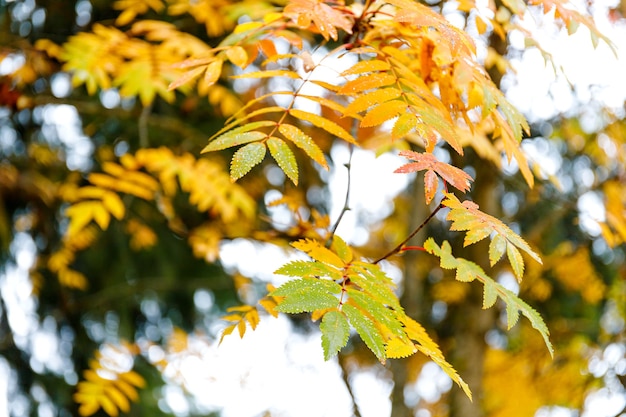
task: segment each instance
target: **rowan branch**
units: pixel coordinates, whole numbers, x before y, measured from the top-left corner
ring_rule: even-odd
[[[437,206],[422,223],[401,242],[395,247],[384,255],[373,262],[374,265],[384,260],[401,251],[405,247],[406,243],[422,230],[443,207],[443,197]]]

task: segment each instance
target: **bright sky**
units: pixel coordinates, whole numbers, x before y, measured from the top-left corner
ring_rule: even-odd
[[[174,381],[183,382],[189,393],[195,395],[197,404],[202,410],[222,410],[224,417],[256,417],[269,409],[273,416],[352,416],[350,400],[336,361],[324,362],[318,332],[306,335],[293,331],[291,323],[285,318],[274,319],[265,317],[255,332],[249,331],[241,341],[237,335],[227,337],[222,345],[200,339],[192,343],[193,354],[176,363],[165,373]],[[565,70],[569,80],[575,85],[575,99],[584,103],[600,101],[614,108],[617,114],[623,115],[623,104],[626,97],[626,59],[616,60],[605,44],[593,49],[587,32],[582,26],[574,36],[543,33],[542,45]],[[15,341],[33,354],[33,369],[46,367],[54,372],[63,373],[68,383],[76,382],[77,376],[63,361],[72,338],[65,340],[54,337],[55,329],[37,325],[34,302],[27,294],[31,292],[26,273],[32,262],[33,242],[23,235],[12,244],[18,263],[0,276],[0,290],[5,302],[11,327],[20,331]],[[390,173],[402,162],[392,156],[374,158],[370,153],[358,151],[353,156],[352,209],[345,217],[338,231],[339,235],[354,243],[363,242],[367,232],[356,220],[366,218],[373,222],[393,208],[391,200],[406,184],[406,177]],[[575,100],[565,79],[546,66],[538,50],[528,50],[521,59],[512,62],[516,72],[515,81],[509,83],[507,93],[512,102],[533,120],[550,117],[571,107]],[[239,241],[222,245],[222,258],[225,265],[262,280],[279,284],[283,279],[272,274],[286,259],[282,250]],[[356,372],[351,382],[363,417],[382,417],[390,414],[389,394],[392,386],[379,368]],[[90,149],[86,148],[74,109],[69,106],[57,106],[42,111],[41,115],[60,131],[58,139],[66,142],[75,156],[70,158],[79,170]],[[626,395],[608,387],[588,397],[584,417],[611,417],[624,406]],[[452,382],[435,366],[426,366],[423,372],[425,377],[407,392],[409,398],[424,398],[435,400],[440,393],[449,390]],[[331,152],[338,168],[331,172],[331,193],[338,206],[330,213],[336,217],[345,195],[347,151],[346,147],[337,147]],[[626,370],[624,346],[614,345],[589,366],[592,373],[602,376],[610,366]],[[162,407],[183,416],[190,410],[182,388],[173,384],[167,387]],[[8,416],[7,397],[19,402],[14,392],[7,363],[0,360],[0,417]],[[600,20],[599,26],[615,43],[622,55],[626,53],[626,26],[611,29]],[[572,417],[571,411],[560,408],[541,409],[535,417]],[[45,417],[54,415],[44,400],[38,415]],[[581,211],[593,213],[596,209],[592,202],[581,205]],[[523,38],[512,35],[513,43],[523,49]],[[426,411],[417,417],[430,417]],[[535,152],[534,157],[541,158],[541,152]],[[605,2],[595,2],[598,8]],[[590,116],[588,123],[596,123]]]

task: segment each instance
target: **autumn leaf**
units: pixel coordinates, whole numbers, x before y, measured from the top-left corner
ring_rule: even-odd
[[[348,15],[332,7],[321,0],[290,0],[284,9],[283,14],[293,20],[296,25],[303,29],[307,29],[312,23],[327,41],[331,37],[335,42],[338,38],[337,28],[341,29],[348,33],[352,33],[352,21],[347,17]]]
[[[465,246],[475,243],[493,234],[489,252],[491,265],[494,265],[504,253],[501,249],[503,245],[501,239],[495,239],[495,235],[499,235],[506,240],[506,253],[517,279],[521,281],[524,269],[524,261],[518,249],[523,250],[536,261],[542,263],[541,258],[530,247],[523,238],[514,232],[500,220],[480,211],[478,205],[470,201],[460,202],[453,194],[447,193],[442,204],[451,209],[447,217],[448,220],[452,221],[451,230],[467,231],[464,242]]]
[[[464,192],[468,191],[471,186],[472,177],[464,171],[449,164],[441,162],[431,153],[418,153],[413,151],[405,150],[398,154],[416,162],[406,164],[395,170],[396,173],[408,173],[426,170],[424,181],[425,183],[425,195],[427,205],[432,200],[437,189],[438,180],[435,175],[436,174],[443,178],[447,183]]]

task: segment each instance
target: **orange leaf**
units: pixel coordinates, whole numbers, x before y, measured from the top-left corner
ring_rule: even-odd
[[[354,101],[347,106],[345,112],[345,116],[351,116],[368,109],[368,108],[377,104],[381,104],[393,99],[400,97],[402,93],[401,91],[395,88],[386,88],[384,89],[378,89],[357,97]]]
[[[406,150],[399,153],[400,155],[412,160],[417,161],[404,165],[393,172],[404,173],[416,172],[424,170],[433,171],[443,178],[447,183],[464,192],[469,190],[472,179],[470,175],[458,168],[442,162],[438,161],[434,155],[430,153],[419,153]],[[431,176],[429,176],[431,186],[433,181]]]
[[[342,76],[352,75],[364,73],[368,72],[385,71],[390,70],[390,65],[388,62],[379,60],[368,60],[366,61],[359,61],[349,69],[341,73]]]
[[[300,27],[304,29],[308,28],[312,22],[326,40],[330,38],[336,41],[338,38],[337,28],[343,29],[346,32],[351,34],[353,24],[348,15],[339,10],[335,9],[319,0],[291,0],[288,5],[284,8],[284,15],[292,19]]]
[[[385,73],[376,73],[374,74],[367,75],[348,82],[339,89],[338,93],[344,95],[355,95],[364,91],[383,87],[392,84],[396,82],[396,77]]]

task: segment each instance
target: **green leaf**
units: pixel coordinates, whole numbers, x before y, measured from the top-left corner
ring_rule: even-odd
[[[403,310],[396,295],[391,288],[395,287],[394,283],[379,269],[377,265],[366,264],[361,262],[356,262],[352,264],[351,269],[358,273],[351,273],[349,277],[352,282],[357,285],[371,297],[384,305],[391,307],[399,313]]]
[[[518,322],[519,318],[519,309],[516,303],[507,303],[506,307],[507,315],[507,328],[510,329]]]
[[[506,306],[507,314],[507,322],[509,329],[518,322],[520,312],[529,319],[533,327],[540,332],[551,355],[553,355],[553,348],[549,338],[549,331],[545,323],[539,314],[535,310],[522,300],[518,296],[495,281],[490,277],[477,265],[470,261],[460,258],[455,258],[451,253],[451,248],[448,242],[444,241],[440,248],[431,237],[423,244],[427,252],[439,257],[441,268],[446,261],[447,269],[457,269],[457,279],[461,278],[467,280],[477,279],[485,286],[484,293],[483,307],[488,308],[494,305],[497,297],[500,297]]]
[[[342,238],[337,235],[333,235],[332,241],[330,249],[340,257],[343,262],[347,264],[351,262],[353,258],[353,254],[350,248]]]
[[[384,341],[382,336],[372,321],[359,310],[358,308],[348,304],[342,306],[343,311],[346,315],[350,323],[355,329],[363,341],[382,363],[385,363],[386,354]]]
[[[288,124],[281,124],[278,129],[280,133],[306,153],[309,157],[328,170],[328,165],[322,151],[310,136],[306,135],[302,130],[295,126]]]
[[[298,184],[298,169],[295,157],[288,145],[281,139],[274,137],[270,137],[267,141],[267,145],[273,158],[275,159],[279,166],[291,181],[296,185]]]
[[[485,309],[489,308],[493,306],[497,300],[497,291],[495,286],[493,285],[485,284],[484,286],[484,290],[483,309]]]
[[[404,137],[414,130],[416,129],[418,123],[415,115],[410,112],[408,112],[401,115],[393,126],[391,136],[392,134],[392,140],[400,139]]]
[[[339,311],[335,310],[326,313],[323,317],[322,321],[320,325],[320,330],[322,334],[322,345],[324,352],[324,356],[325,360],[328,360],[337,354],[347,343],[350,331],[350,326],[344,314]]]
[[[394,311],[386,307],[378,301],[370,297],[366,294],[354,288],[354,286],[348,286],[347,293],[349,297],[349,302],[353,304],[363,311],[363,314],[370,316],[374,322],[382,324],[388,328],[394,336],[401,338],[405,338],[406,336],[401,323],[398,319]]]
[[[302,278],[287,282],[272,292],[271,291],[270,296],[279,296],[286,297],[277,305],[276,310],[281,312],[293,314],[338,307],[339,300],[335,294],[341,293],[341,286],[333,281],[325,279],[307,278]]]
[[[254,142],[256,143],[251,143],[239,149],[234,155],[231,162],[231,180],[235,181],[248,173],[251,169],[253,167],[260,163],[264,159],[266,152],[266,147],[264,143]]]
[[[489,248],[489,257],[491,266],[495,265],[502,257],[507,248],[507,244],[506,239],[502,236],[498,234],[494,236],[490,243]]]
[[[320,267],[320,262],[298,260],[287,263],[273,273],[277,274],[295,277],[307,277],[311,278],[320,277],[324,271]]]
[[[519,282],[521,281],[524,271],[524,262],[521,254],[515,246],[511,245],[507,245],[506,252],[507,252],[507,256],[512,267],[515,275]]]
[[[274,122],[266,121],[264,122],[253,122],[232,130],[218,137],[207,145],[201,152],[203,153],[221,150],[247,143],[261,140],[267,136],[264,132],[251,131],[260,127],[276,124]]]

